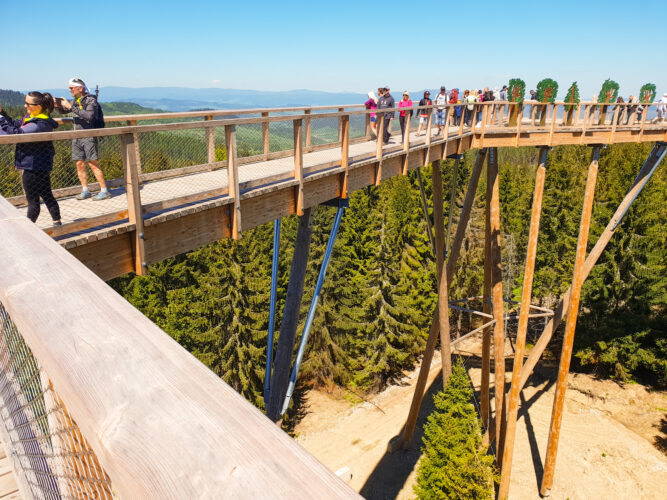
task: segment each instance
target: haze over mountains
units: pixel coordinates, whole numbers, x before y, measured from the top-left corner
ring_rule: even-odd
[[[361,104],[368,98],[365,94],[346,92],[338,93],[308,90],[268,91],[233,89],[209,88],[198,89],[181,87],[149,87],[135,88],[110,86],[100,88],[99,96],[100,102],[110,102],[115,101],[132,102],[145,107],[173,111],[185,111],[195,109],[211,108],[220,109],[237,109],[261,107],[277,107],[348,104]],[[66,88],[46,89],[55,96],[66,96],[68,93]],[[94,83],[89,88],[94,93]]]

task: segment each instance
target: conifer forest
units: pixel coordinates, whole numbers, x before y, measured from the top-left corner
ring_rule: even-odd
[[[337,384],[361,393],[379,390],[415,366],[424,347],[437,297],[435,265],[421,203],[418,175],[422,175],[431,220],[432,214],[431,171],[428,167],[353,193],[340,227],[299,378],[299,388]],[[264,408],[262,396],[266,355],[273,242],[273,223],[243,232],[240,241],[227,239],[151,266],[147,277],[128,275],[111,281],[112,286],[172,337],[255,405]],[[624,381],[636,380],[661,389],[667,385],[667,255],[667,170],[662,164],[632,207],[584,285],[575,341],[575,368]],[[534,304],[552,308],[571,280],[590,147],[565,145],[549,152],[533,297]],[[505,149],[499,150],[503,280],[503,291],[507,299],[520,299],[538,148]],[[625,144],[602,149],[589,244],[590,249],[622,199],[653,145],[649,144]],[[451,287],[450,299],[481,296],[483,281],[485,178],[482,174],[472,215]],[[301,311],[304,323],[336,209],[322,206],[315,210],[309,265]],[[454,159],[442,163],[446,224],[449,211],[449,188],[455,181],[452,233],[476,155],[470,151],[454,176]],[[276,330],[279,330],[298,221],[294,216],[282,220]],[[469,314],[452,310],[450,316],[453,335],[463,334],[478,325]],[[552,340],[551,355],[558,359],[562,326]],[[533,343],[540,326],[528,335],[528,343]],[[510,325],[509,336],[517,333]]]

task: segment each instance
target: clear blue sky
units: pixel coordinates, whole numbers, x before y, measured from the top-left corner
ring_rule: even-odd
[[[332,2],[187,0],[86,2],[51,0],[12,1],[0,0],[0,18],[3,22],[5,37],[2,46],[0,87],[20,90],[65,87],[69,76],[81,76],[89,85],[212,87],[269,90],[303,89],[364,92],[388,83],[395,91],[445,86],[463,88],[502,85],[511,77],[521,77],[531,89],[541,78],[554,77],[562,89],[577,79],[584,99],[597,92],[608,76],[620,83],[621,95],[636,94],[644,82],[656,83],[660,95],[667,90],[667,9],[664,0],[590,2],[586,0],[489,2],[371,2],[340,0]]]

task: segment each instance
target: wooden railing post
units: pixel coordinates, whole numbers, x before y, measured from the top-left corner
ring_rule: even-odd
[[[311,121],[311,109],[304,110],[305,118],[304,116],[305,136],[305,152],[309,152],[310,150],[312,138],[311,134],[312,130]]]
[[[262,124],[263,149],[264,159],[265,161],[268,160],[270,152],[269,126],[269,121],[263,121]],[[261,115],[263,117],[268,117],[270,112],[262,112]]]
[[[233,199],[233,207],[230,214],[231,234],[233,239],[238,239],[241,231],[241,219],[240,194],[238,172],[238,157],[237,150],[236,125],[225,125],[225,138],[227,154],[228,186],[228,196]]]
[[[216,161],[215,154],[215,129],[212,127],[208,127],[206,129],[207,159],[208,163],[213,163]],[[213,116],[208,114],[205,118],[205,121],[213,121]]]
[[[385,114],[383,113],[377,113],[377,127],[378,132],[376,140],[376,152],[377,168],[376,172],[375,185],[380,185],[382,176],[383,144]]]
[[[430,163],[431,151],[432,133],[432,129],[433,109],[429,108],[428,110],[428,116],[426,130],[426,137],[425,142],[427,146],[424,156],[424,165],[428,165]]]
[[[303,119],[296,119],[293,121],[294,137],[294,178],[298,181],[298,185],[296,187],[296,215],[303,215],[304,203],[304,194],[303,181],[304,177],[303,164]]]
[[[545,496],[553,484],[557,451],[562,420],[562,415],[573,344],[579,307],[580,294],[585,275],[585,261],[598,169],[599,151],[600,147],[596,146],[593,151],[593,157],[589,167],[586,185],[576,252],[570,300],[570,306],[568,311],[553,407],[543,476],[540,491],[541,495]]]
[[[344,199],[348,197],[348,185],[349,153],[350,131],[350,115],[343,115],[341,124],[342,128],[341,160],[341,167],[343,167],[340,197]]]
[[[557,110],[556,103],[552,103],[551,106],[551,122],[549,140],[549,145],[552,146],[553,144],[553,139],[555,131],[556,122]]]
[[[404,151],[402,174],[407,176],[408,170],[409,157],[410,141],[410,125],[411,117],[410,112],[406,111],[405,122],[405,130],[403,138],[403,153]]]
[[[133,133],[133,137],[135,146],[135,154],[137,174],[140,177],[142,173],[141,159],[139,141],[139,133]],[[129,120],[126,122],[128,126],[137,126],[137,120]],[[140,185],[141,183],[141,179],[139,179]]]
[[[343,136],[342,127],[342,116],[341,114],[338,118],[338,142],[340,143],[342,140],[342,134]],[[344,108],[338,108],[338,113],[342,113],[344,110]]]
[[[371,136],[370,119],[370,113],[367,113],[364,115],[365,119],[365,123],[364,136],[366,140],[370,140]]]
[[[514,446],[515,435],[518,412],[519,386],[530,309],[540,221],[546,169],[547,148],[541,148],[539,164],[536,176],[526,259],[518,326],[512,375],[511,387],[509,397],[504,449],[497,452],[502,454],[502,471],[499,489],[498,498],[502,500],[508,498]]]
[[[123,134],[121,137],[122,158],[125,172],[126,190],[128,213],[129,222],[135,226],[133,237],[133,266],[135,274],[140,275],[145,275],[147,268],[144,240],[144,229],[137,164],[137,156],[134,138],[134,134]]]

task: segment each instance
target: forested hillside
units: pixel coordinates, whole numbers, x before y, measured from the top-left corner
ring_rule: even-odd
[[[417,172],[354,193],[343,219],[314,324],[300,380],[301,384],[339,384],[362,390],[377,390],[416,362],[424,346],[436,297],[434,263],[420,206]],[[112,285],[163,329],[257,406],[264,406],[261,397],[266,347],[272,243],[272,224],[244,232],[240,241],[225,240],[155,265],[145,277],[128,276],[115,280]],[[638,199],[584,286],[580,319],[576,337],[577,355],[584,366],[593,368],[600,374],[624,379],[637,378],[655,386],[667,385],[667,343],[665,336],[667,293],[665,246],[667,231],[667,176],[663,164]],[[571,146],[553,149],[549,158],[534,293],[534,302],[552,307],[570,283],[590,148]],[[537,152],[536,148],[500,150],[504,281],[506,297],[519,297]],[[632,182],[651,145],[613,145],[602,151],[590,243],[594,242]],[[480,295],[483,275],[484,174],[452,288],[452,298]],[[303,323],[335,212],[333,208],[319,207],[315,213],[313,244],[301,315]],[[296,230],[296,216],[283,219],[277,326],[283,306]],[[470,152],[457,179],[459,206],[475,157]],[[452,313],[452,326],[466,332],[468,318]],[[445,187],[452,181],[453,163],[447,162],[442,167]],[[424,169],[427,198],[431,198],[430,168]],[[554,352],[559,353],[559,335],[555,335]]]

